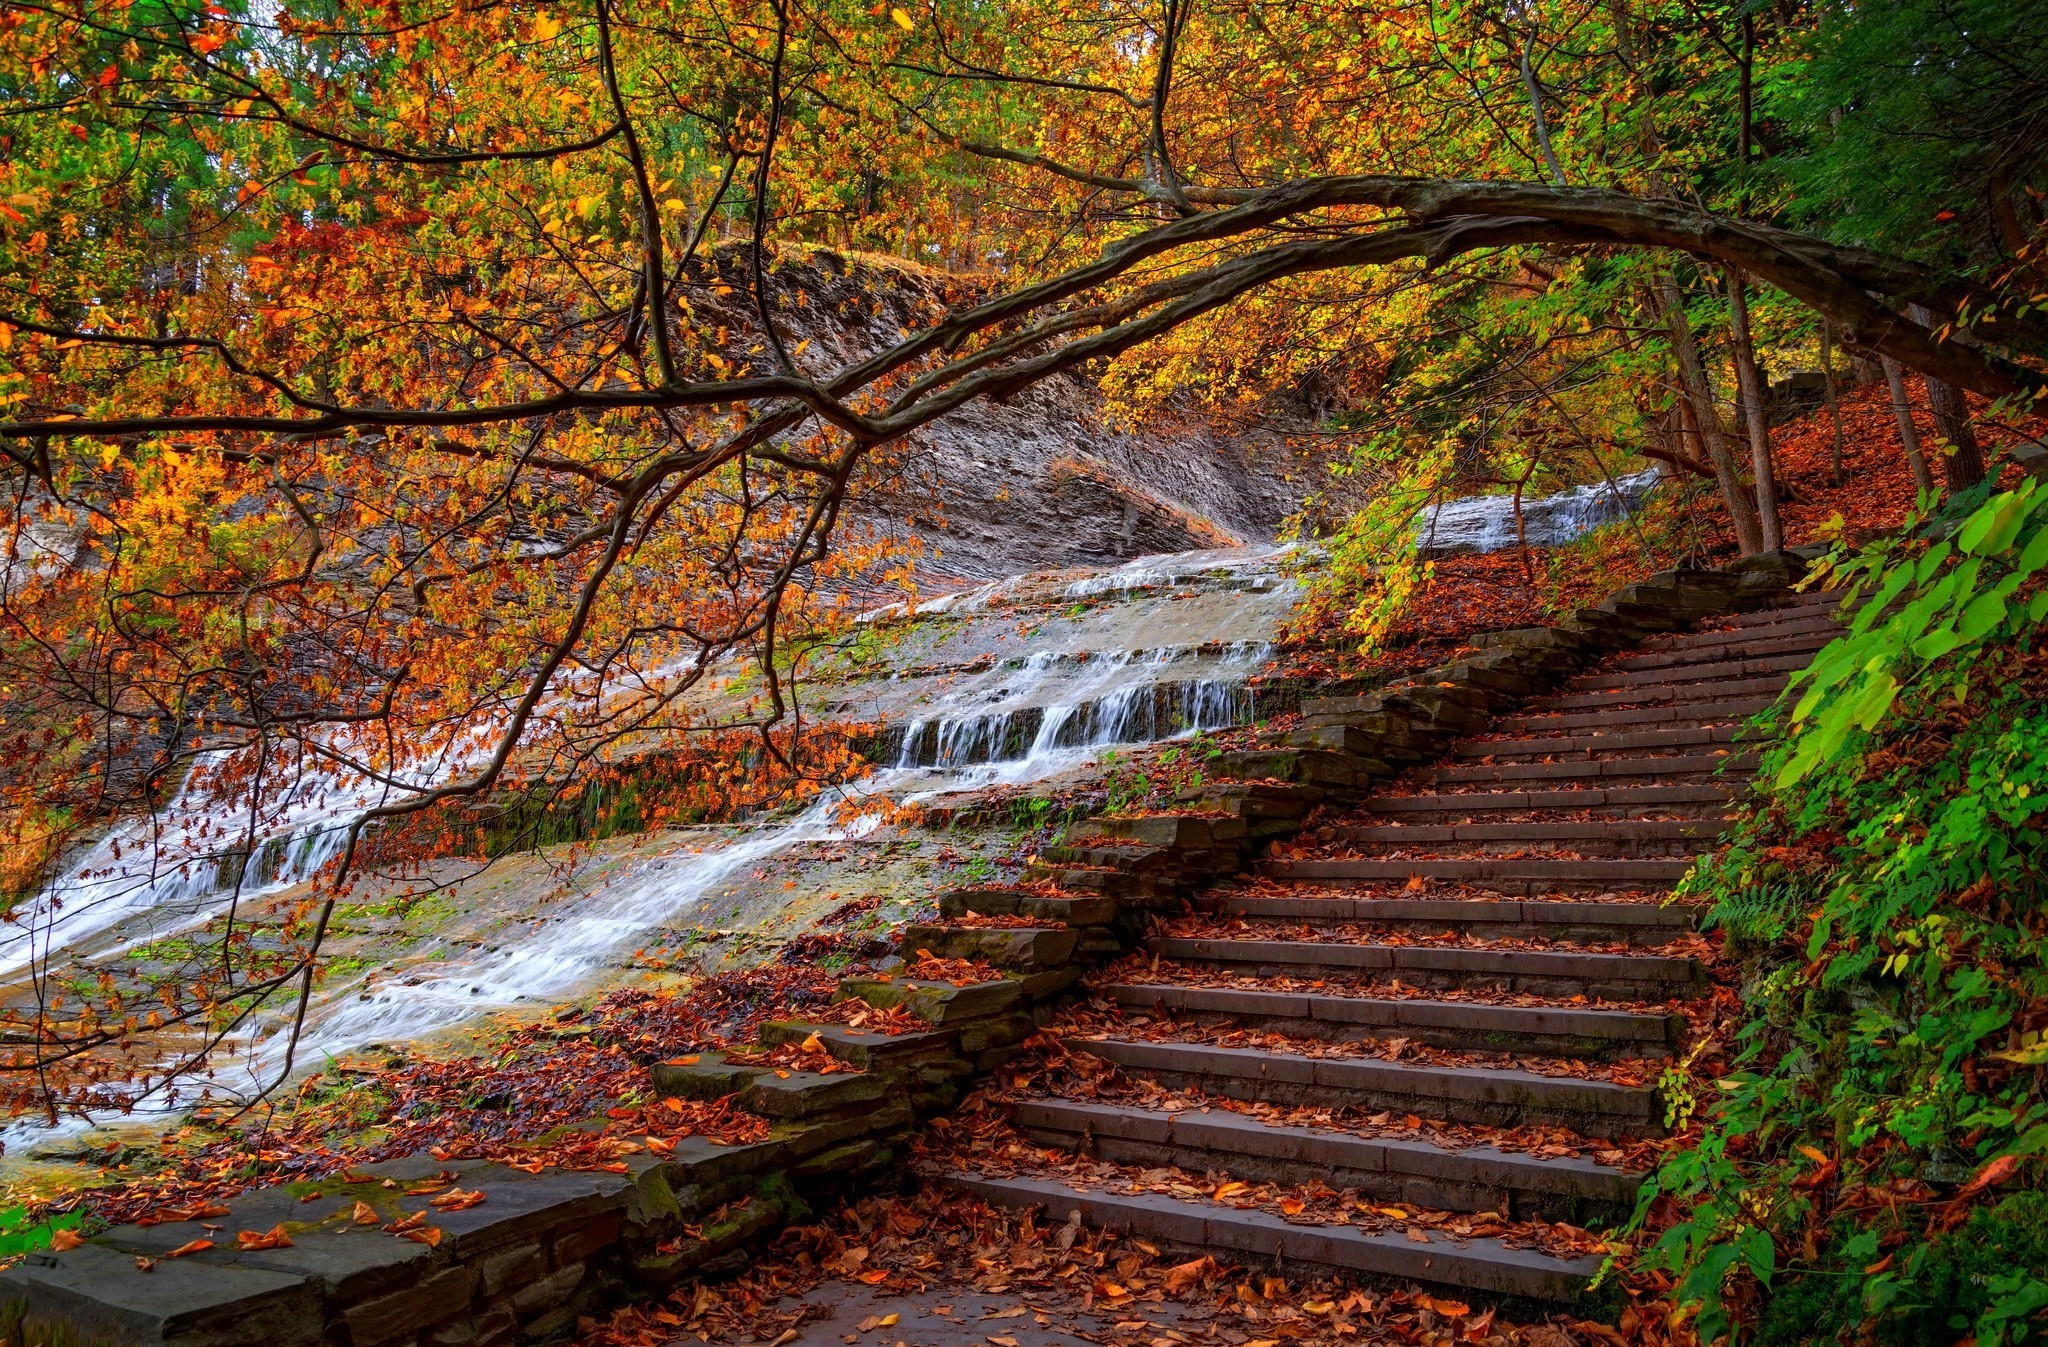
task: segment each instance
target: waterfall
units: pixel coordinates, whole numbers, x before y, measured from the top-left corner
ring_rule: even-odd
[[[347,985],[329,984],[309,1012],[294,1064],[461,1025],[487,1011],[553,1003],[602,981],[641,942],[781,854],[804,843],[858,839],[876,825],[862,802],[911,803],[995,785],[1025,784],[1079,768],[1105,748],[1171,739],[1243,722],[1257,710],[1250,679],[1264,664],[1272,631],[1292,606],[1293,586],[1267,551],[1144,558],[1095,577],[1016,578],[992,583],[942,604],[941,640],[965,623],[982,623],[976,660],[946,664],[982,671],[942,677],[885,672],[871,677],[902,736],[886,765],[864,779],[825,793],[788,821],[743,825],[701,850],[682,847],[627,864],[596,887],[479,941],[472,930],[412,945],[403,958]],[[220,753],[201,762],[160,817],[126,824],[95,846],[33,902],[0,950],[0,972],[18,972],[31,961],[116,955],[171,933],[201,928],[227,905],[281,891],[332,862],[354,818],[393,792],[331,773],[310,773],[260,803],[252,825],[246,792],[220,792],[217,781],[249,778]],[[208,1082],[217,1089],[266,1087],[283,1063],[287,1018],[267,1017]],[[472,766],[485,741],[478,730],[411,771],[407,786],[417,790]],[[931,655],[929,641],[901,655],[911,666]],[[1019,652],[989,657],[988,645]]]
[[[1608,482],[1604,481],[1548,496],[1522,500],[1522,529],[1531,547],[1555,547],[1571,541],[1601,525],[1633,514],[1661,479],[1659,468],[1653,468]],[[1418,529],[1419,544],[1426,554],[1491,553],[1519,546],[1512,495],[1486,495],[1450,501],[1425,511]]]

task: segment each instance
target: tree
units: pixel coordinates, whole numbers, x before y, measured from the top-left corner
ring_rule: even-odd
[[[625,738],[747,730],[766,761],[805,774],[785,646],[833,621],[832,580],[874,559],[845,553],[837,522],[874,456],[974,398],[999,399],[1066,371],[1128,379],[1174,342],[1223,333],[1210,365],[1246,360],[1301,315],[1473,279],[1458,303],[1497,307],[1511,268],[1569,278],[1580,311],[1636,263],[1736,269],[1823,315],[1852,346],[1990,397],[2038,397],[2039,329],[1963,274],[1642,189],[1696,133],[1686,107],[1658,119],[1662,149],[1622,162],[1640,136],[1600,123],[1614,86],[1626,111],[1649,99],[1598,9],[1568,16],[1596,56],[1567,59],[1562,34],[1502,30],[1481,10],[1325,18],[1263,3],[1107,16],[1088,6],[890,8],[608,0],[545,10],[393,0],[375,26],[321,0],[271,10],[186,0],[80,0],[8,10],[0,38],[7,115],[1,448],[15,475],[17,556],[33,531],[75,539],[71,565],[11,567],[0,603],[19,814],[65,799],[83,816],[147,800],[208,749],[242,744],[249,775],[301,770],[376,785],[295,949],[267,962],[232,954],[164,1018],[206,1024],[312,979],[327,914],[366,833],[523,782],[560,783]],[[820,244],[975,258],[977,275],[923,278],[924,319],[877,349],[840,360],[803,347],[778,271]],[[129,1008],[88,1003],[37,1016],[20,1066],[43,1070],[126,1034]],[[736,652],[765,671],[759,710],[711,725],[692,716],[686,694]],[[1517,329],[1533,349],[1570,346],[1546,281]],[[1449,349],[1510,369],[1516,362],[1464,308]],[[1910,303],[1996,333],[1992,343],[1940,340]],[[1517,181],[1536,166],[1577,174],[1604,161],[1605,187]],[[1625,369],[1642,336],[1631,327],[1591,355]],[[1573,421],[1555,377],[1527,401]],[[1270,330],[1231,332],[1258,305]]]

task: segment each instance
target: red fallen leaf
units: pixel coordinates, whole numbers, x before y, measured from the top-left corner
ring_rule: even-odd
[[[74,1229],[60,1229],[53,1232],[51,1248],[57,1252],[66,1252],[77,1248],[85,1243],[84,1238]]]
[[[2011,1178],[2018,1168],[2020,1156],[2007,1154],[1995,1158],[1986,1164],[1956,1195],[1958,1200],[1972,1197]]]
[[[241,1231],[237,1234],[237,1247],[243,1251],[257,1251],[293,1247],[293,1243],[286,1232],[282,1222],[265,1232]]]
[[[166,1258],[177,1258],[209,1250],[215,1247],[213,1240],[201,1238],[193,1240],[163,1255]]]

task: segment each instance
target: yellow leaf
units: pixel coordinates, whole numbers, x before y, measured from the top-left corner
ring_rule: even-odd
[[[562,31],[562,23],[542,14],[535,19],[533,30],[535,41],[552,41]]]
[[[897,25],[906,31],[911,31],[914,27],[914,23],[910,15],[903,8],[897,7],[891,10],[890,17]]]

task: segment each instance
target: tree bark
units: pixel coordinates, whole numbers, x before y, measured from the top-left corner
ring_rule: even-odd
[[[1843,456],[1844,452],[1844,435],[1839,402],[1839,391],[1832,364],[1833,326],[1831,322],[1824,321],[1822,328],[1821,353],[1827,406],[1831,417],[1832,433],[1830,471],[1831,484],[1838,487],[1844,482]]]
[[[1973,487],[1985,479],[1987,471],[1981,451],[1971,426],[1964,392],[1955,385],[1929,374],[1925,378],[1931,414],[1937,431],[1946,444],[1942,467],[1951,494]],[[1910,307],[1911,316],[1923,326],[1933,329],[1941,323],[1937,315],[1924,306],[1916,304]]]
[[[1739,268],[1724,268],[1730,302],[1731,334],[1738,385],[1751,453],[1761,549],[1774,552],[1783,546],[1769,431],[1765,413],[1763,380],[1757,365],[1747,305],[1745,280]]]
[[[1754,502],[1740,478],[1684,306],[1675,282],[1667,271],[1659,275],[1656,282],[1659,305],[1668,328],[1681,379],[1702,442],[1728,508],[1738,547],[1742,555],[1752,555],[1762,550],[1761,533]]]
[[[1903,450],[1913,474],[1917,492],[1932,492],[1935,488],[1934,480],[1923,454],[1905,384],[1903,368],[1896,360],[1886,356],[1882,362]]]

